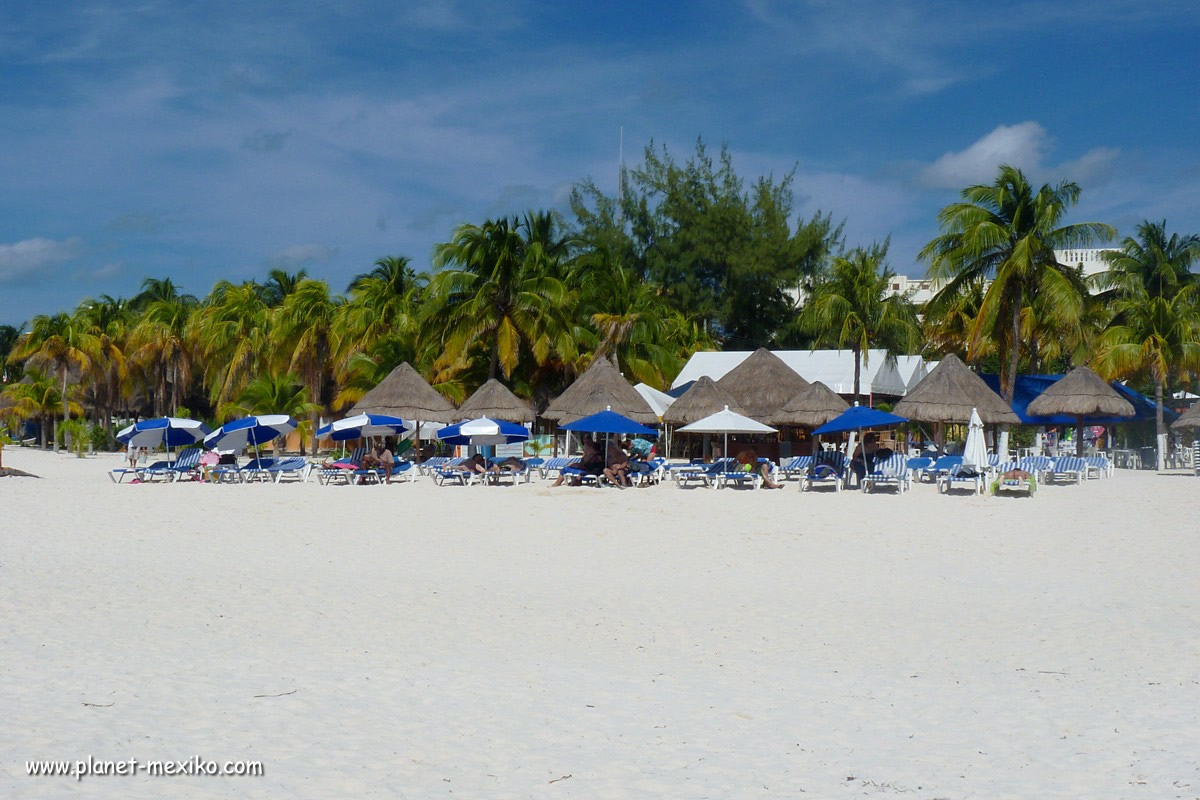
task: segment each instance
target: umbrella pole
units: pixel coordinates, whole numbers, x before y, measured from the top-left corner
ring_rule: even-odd
[[[1083,419],[1082,415],[1076,415],[1076,456],[1081,457],[1083,456]]]

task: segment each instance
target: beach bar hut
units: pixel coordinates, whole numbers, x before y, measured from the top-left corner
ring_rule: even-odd
[[[1076,456],[1083,456],[1084,419],[1088,417],[1132,417],[1135,413],[1134,407],[1114,389],[1094,372],[1085,366],[1080,366],[1065,375],[1030,403],[1027,409],[1029,414],[1038,416],[1067,415],[1075,417],[1077,427],[1076,440]],[[1159,466],[1162,467],[1162,454],[1160,441]]]
[[[850,408],[849,404],[840,396],[822,382],[816,381],[798,394],[793,396],[783,407],[775,418],[775,424],[812,428],[816,428],[837,417]],[[812,441],[812,454],[817,456],[819,445],[819,438],[814,434]]]
[[[362,397],[351,410],[349,414],[381,414],[416,421],[415,432],[417,457],[420,458],[420,422],[450,423],[457,420],[459,414],[448,400],[430,386],[428,382],[408,363],[404,362],[399,365],[381,382]]]

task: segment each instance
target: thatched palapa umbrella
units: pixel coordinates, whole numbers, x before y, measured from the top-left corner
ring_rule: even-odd
[[[662,419],[669,434],[672,426],[692,424],[721,411],[726,408],[738,414],[745,414],[733,395],[708,376],[702,376],[665,410]],[[667,456],[671,456],[671,441],[668,437]]]
[[[973,408],[977,410],[984,424],[1020,424],[1020,419],[1002,398],[992,390],[956,356],[952,354],[947,356],[894,407],[893,413],[918,421],[941,423],[969,423]]]
[[[1171,424],[1172,429],[1181,430],[1189,428],[1200,428],[1200,404],[1197,404],[1181,415],[1176,421]]]
[[[811,384],[804,390],[790,399],[780,410],[776,417],[775,424],[809,427],[817,427],[835,418],[850,407],[846,401],[822,382],[818,381]]]
[[[610,409],[623,416],[645,425],[656,425],[658,417],[643,398],[606,358],[600,357],[595,359],[589,368],[557,398],[552,402],[542,416],[560,424],[567,423]]]
[[[419,373],[405,361],[399,365],[379,384],[364,395],[350,410],[350,414],[368,413],[389,415],[416,422],[415,439],[419,460],[420,442],[420,423],[425,421],[449,423],[455,421],[458,413],[447,399],[431,387]]]
[[[486,417],[491,419],[522,423],[533,423],[534,417],[531,405],[519,398],[494,377],[481,386],[459,407],[458,413],[462,418],[471,419]]]
[[[1087,367],[1081,366],[1074,369],[1051,386],[1028,405],[1027,413],[1036,416],[1070,415],[1076,417],[1077,427],[1076,455],[1083,456],[1083,430],[1084,418],[1089,416],[1132,417],[1135,413],[1133,406],[1094,372]]]
[[[775,418],[775,424],[816,428],[837,417],[850,407],[846,401],[822,382],[818,381],[811,384],[798,394],[793,396],[780,410]],[[819,437],[814,435],[811,442],[811,454],[815,457],[819,451]]]
[[[809,383],[776,355],[765,348],[759,348],[740,364],[720,379],[716,384],[733,395],[747,416],[769,425],[782,424],[780,413],[785,404],[808,387]]]

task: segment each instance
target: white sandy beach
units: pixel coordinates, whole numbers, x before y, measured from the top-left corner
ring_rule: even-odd
[[[1034,499],[945,497],[924,485],[903,496],[722,490],[495,487],[260,485],[112,485],[105,474],[121,457],[77,458],[9,447],[3,464],[39,474],[42,480],[0,478],[0,797],[11,798],[115,797],[384,798],[745,798],[891,796],[914,798],[1200,798],[1200,549],[1197,545],[1199,478],[1120,471],[1114,479],[1041,489]],[[185,759],[261,760],[263,777],[29,777],[24,762],[35,759]]]

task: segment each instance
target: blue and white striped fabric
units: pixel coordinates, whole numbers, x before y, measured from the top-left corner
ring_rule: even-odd
[[[261,415],[248,417],[232,421],[223,425],[204,438],[204,446],[209,449],[239,450],[248,445],[260,445],[271,441],[296,429],[298,423],[288,415]]]
[[[344,441],[373,436],[387,436],[400,434],[408,430],[401,418],[386,415],[370,414],[361,414],[335,421],[318,429],[317,434],[318,438],[329,438],[335,441]]]
[[[530,436],[529,430],[523,426],[515,423],[484,418],[480,418],[470,421],[444,427],[438,431],[438,439],[448,444],[457,445],[493,445],[519,442],[528,440]]]
[[[211,430],[200,421],[184,418],[165,417],[138,421],[117,433],[117,440],[131,447],[155,447],[162,445],[169,447],[180,447],[201,442]]]

